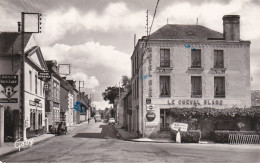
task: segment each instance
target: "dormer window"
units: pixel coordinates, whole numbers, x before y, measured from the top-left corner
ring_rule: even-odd
[[[200,68],[201,66],[201,49],[192,49],[191,52],[191,67],[194,68]]]

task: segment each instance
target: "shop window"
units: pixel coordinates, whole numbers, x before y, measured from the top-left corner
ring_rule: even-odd
[[[217,97],[225,97],[225,77],[214,77],[214,96]]]
[[[170,49],[160,49],[160,67],[170,67]]]
[[[201,66],[201,50],[199,49],[192,49],[191,52],[191,67],[196,68],[200,68]]]
[[[165,130],[169,130],[169,124],[171,123],[170,120],[170,110],[168,109],[160,109],[160,129],[161,131]]]
[[[224,68],[224,59],[223,50],[214,50],[214,68]]]
[[[170,76],[160,76],[160,96],[170,96]]]
[[[191,97],[202,97],[202,83],[201,76],[192,76],[191,79]]]

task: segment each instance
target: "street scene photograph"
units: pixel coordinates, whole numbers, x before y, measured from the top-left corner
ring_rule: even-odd
[[[260,20],[260,0],[0,0],[0,163],[35,163],[56,162],[60,163],[95,162],[129,163],[137,162],[148,163],[181,162],[210,163],[214,162],[233,163],[260,163]]]

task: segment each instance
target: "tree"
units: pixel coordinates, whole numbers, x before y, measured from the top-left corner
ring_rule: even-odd
[[[122,86],[124,89],[125,92],[126,90],[131,88],[131,78],[125,75],[121,77],[123,78],[121,79],[122,81]]]
[[[115,98],[119,95],[119,87],[114,86],[112,87],[106,87],[108,88],[104,90],[106,91],[102,93],[103,98],[105,101],[109,101],[109,104],[113,104],[114,106],[114,102]]]

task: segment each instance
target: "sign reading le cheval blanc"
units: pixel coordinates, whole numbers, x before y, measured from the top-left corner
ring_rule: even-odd
[[[168,100],[167,104],[172,105],[223,105],[223,100],[188,100],[182,99],[184,100]]]

